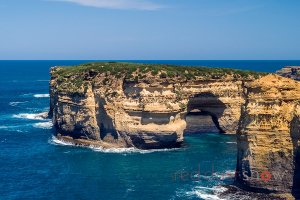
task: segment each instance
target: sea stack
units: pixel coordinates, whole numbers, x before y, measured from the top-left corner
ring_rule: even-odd
[[[259,192],[292,193],[296,196],[299,191],[300,170],[299,165],[300,159],[299,155],[300,151],[300,103],[300,83],[291,79],[285,78],[272,74],[245,85],[246,91],[246,104],[242,108],[241,118],[237,135],[238,150],[237,175],[237,183],[244,188]]]

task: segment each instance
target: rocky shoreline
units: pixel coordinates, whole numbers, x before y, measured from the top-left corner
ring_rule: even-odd
[[[82,139],[75,139],[69,136],[64,136],[58,133],[55,136],[58,140],[65,143],[74,145],[75,146],[84,147],[101,148],[105,149],[118,148],[122,148],[120,145],[114,145],[114,144],[101,141],[90,140]],[[122,147],[124,148],[126,147]]]
[[[225,199],[240,200],[240,199],[245,200],[294,200],[295,198],[289,193],[284,194],[264,193],[253,192],[242,189],[240,187],[232,185],[223,185],[222,187],[226,188],[227,190],[223,192],[218,195],[221,199]]]

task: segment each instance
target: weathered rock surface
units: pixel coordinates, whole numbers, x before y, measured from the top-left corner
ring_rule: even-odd
[[[241,76],[234,72],[224,73],[220,76],[209,74],[196,75],[190,79],[185,76],[190,75],[195,68],[184,68],[183,76],[178,74],[171,77],[165,76],[163,69],[154,75],[151,71],[140,73],[141,69],[137,68],[130,74],[133,78],[128,78],[128,72],[116,75],[109,71],[97,72],[93,69],[85,69],[79,73],[64,72],[62,68],[52,68],[52,76],[50,85],[51,101],[51,109],[50,113],[53,117],[53,121],[58,133],[63,136],[70,136],[75,139],[82,139],[93,140],[110,143],[120,147],[157,148],[174,147],[182,142],[184,130],[195,132],[195,126],[202,131],[215,131],[232,134],[236,133],[241,111],[241,105],[245,104],[243,86],[247,82],[254,80],[253,76]],[[78,80],[83,77],[76,87]],[[146,65],[146,69],[151,67],[150,65]]]
[[[247,90],[246,99],[246,103],[243,109],[238,131],[238,157],[237,168],[238,172],[236,177],[239,184],[244,187],[256,191],[260,191],[264,190],[269,192],[290,193],[297,195],[299,188],[300,179],[299,166],[300,159],[299,155],[300,135],[300,103],[300,83],[293,80],[275,75],[269,75],[245,85]]]
[[[76,144],[98,146],[105,148],[118,147],[155,148],[175,147],[182,142],[184,131],[188,132],[207,131],[226,133],[237,133],[238,152],[236,182],[240,187],[256,192],[276,193],[282,198],[290,199],[291,192],[297,199],[300,186],[300,141],[300,83],[290,79],[271,74],[259,78],[260,74],[245,74],[238,71],[223,70],[216,70],[212,73],[208,69],[195,70],[195,68],[176,68],[164,67],[153,70],[150,65],[139,65],[116,67],[122,64],[98,63],[76,68],[65,69],[57,67],[51,69],[51,75],[50,92],[51,96],[50,115],[57,131],[57,138]],[[171,71],[174,75],[166,75]],[[122,67],[128,67],[123,72]]]

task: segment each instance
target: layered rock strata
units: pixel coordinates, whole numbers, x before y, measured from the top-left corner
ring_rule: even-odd
[[[237,181],[241,186],[255,191],[259,191],[283,193],[293,193],[296,197],[299,192],[300,175],[299,168],[300,156],[299,158],[300,148],[300,83],[293,80],[275,75],[269,75],[250,83],[245,84],[246,92],[246,103],[243,107],[238,132],[238,144]]]
[[[67,68],[52,68],[50,88],[51,100],[51,109],[50,113],[53,117],[53,121],[59,136],[68,136],[74,139],[84,139],[88,141],[99,141],[99,145],[107,143],[116,147],[159,148],[176,146],[182,142],[184,130],[188,127],[187,131],[194,127],[197,119],[200,126],[200,131],[216,131],[224,133],[236,133],[241,111],[241,105],[245,104],[244,95],[244,84],[255,79],[260,74],[233,70],[209,69],[205,68],[160,66],[142,65],[134,64],[127,65],[119,63],[97,63],[86,66]],[[122,73],[117,73],[125,69]],[[190,120],[186,120],[188,116]]]
[[[163,66],[119,63],[92,63],[85,65],[67,68],[57,67],[51,69],[50,92],[51,96],[50,111],[58,138],[79,145],[91,145],[106,148],[117,147],[158,148],[173,147],[179,145],[182,141],[184,132],[203,132],[237,133],[237,144],[238,148],[236,182],[238,186],[255,192],[278,193],[281,197],[290,196],[281,194],[286,193],[292,194],[298,199],[300,180],[300,83],[288,78],[272,75],[262,76],[263,74],[224,69],[217,69]]]

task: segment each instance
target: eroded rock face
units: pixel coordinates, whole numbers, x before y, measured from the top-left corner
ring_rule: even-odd
[[[125,76],[117,78],[109,73],[96,73],[89,71],[84,75],[85,79],[85,85],[80,89],[82,93],[71,92],[64,88],[60,88],[64,81],[53,75],[60,68],[52,68],[52,75],[50,91],[51,95],[51,109],[50,113],[53,117],[53,122],[59,135],[64,136],[69,136],[75,139],[79,139],[94,140],[120,147],[157,148],[174,147],[181,143],[183,139],[183,133],[187,126],[187,122],[186,117],[191,117],[195,113],[209,117],[205,121],[201,121],[201,116],[199,123],[203,123],[210,122],[203,130],[208,129],[214,123],[217,128],[213,129],[223,133],[235,134],[237,129],[241,111],[241,107],[244,103],[244,90],[243,86],[245,82],[253,81],[252,79],[238,78],[232,75],[220,78],[211,78],[197,77],[192,80],[183,79],[179,77],[168,78],[164,78],[147,73],[144,77],[134,81],[126,79]]]
[[[237,180],[240,185],[252,190],[260,191],[264,190],[283,193],[285,192],[297,194],[299,187],[300,180],[299,171],[299,163],[300,159],[299,155],[300,123],[300,106],[299,102],[300,98],[300,83],[293,80],[275,75],[269,75],[245,85],[247,89],[246,103],[242,110],[241,120],[239,125],[238,134],[238,145]]]
[[[241,186],[250,190],[283,193],[292,193],[298,198],[300,179],[300,83],[293,80],[275,75],[268,75],[256,80],[252,78],[243,78],[234,74],[219,77],[205,76],[197,76],[192,79],[185,78],[181,76],[166,77],[161,74],[154,75],[150,73],[145,73],[140,76],[140,71],[132,71],[133,78],[127,78],[126,74],[117,75],[110,72],[96,72],[91,69],[78,73],[63,73],[63,76],[58,76],[60,68],[52,68],[52,74],[50,86],[51,99],[50,114],[57,131],[57,137],[77,144],[99,146],[106,148],[115,147],[160,148],[176,146],[182,142],[184,130],[203,129],[204,131],[211,130],[229,134],[237,132],[238,152],[236,182]],[[76,81],[80,77],[84,80]],[[71,88],[69,83],[72,79]],[[195,123],[198,118],[199,124]]]

